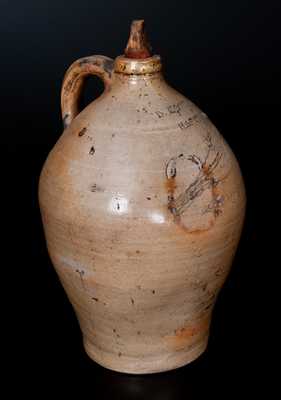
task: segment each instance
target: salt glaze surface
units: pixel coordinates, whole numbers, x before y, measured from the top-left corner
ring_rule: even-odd
[[[62,284],[75,311],[82,331],[86,351],[93,360],[110,369],[130,373],[150,373],[174,369],[194,360],[206,349],[212,312],[217,296],[229,272],[241,233],[245,210],[245,190],[238,164],[230,148],[208,118],[189,100],[168,85],[162,75],[160,57],[150,55],[143,28],[143,21],[133,21],[129,42],[124,55],[113,60],[103,56],[90,56],[77,61],[67,70],[62,89],[62,111],[65,130],[48,157],[41,174],[39,188],[40,205],[49,254]],[[104,81],[104,93],[79,113],[78,103],[85,78],[91,74],[97,75]]]

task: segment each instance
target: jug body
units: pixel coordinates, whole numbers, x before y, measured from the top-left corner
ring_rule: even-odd
[[[85,348],[90,357],[107,368],[128,373],[150,373],[173,369],[193,361],[204,351],[207,345],[213,308],[218,294],[229,272],[242,230],[246,199],[243,181],[238,164],[229,146],[205,114],[189,100],[168,85],[162,75],[160,58],[147,55],[143,58],[118,57],[113,64],[109,59],[99,56],[78,61],[68,72],[62,90],[63,115],[66,128],[48,157],[40,177],[39,198],[45,234],[50,257],[77,316],[82,331]],[[105,92],[79,113],[76,104],[81,90],[83,77],[92,72],[100,76],[105,82]]]

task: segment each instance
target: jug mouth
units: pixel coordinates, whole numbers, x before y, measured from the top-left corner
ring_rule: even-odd
[[[124,56],[126,55],[121,55],[116,58],[114,64],[114,70],[116,73],[120,73],[128,75],[139,75],[152,74],[161,71],[162,67],[161,59],[159,55],[154,55],[150,57],[139,59],[135,59]]]

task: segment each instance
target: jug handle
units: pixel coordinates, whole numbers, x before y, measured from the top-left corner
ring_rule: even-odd
[[[61,108],[64,128],[68,127],[73,120],[79,113],[79,103],[80,97],[86,78],[90,75],[95,75],[102,79],[105,88],[104,91],[109,91],[112,81],[114,61],[108,57],[100,55],[95,55],[88,57],[82,58],[74,62],[67,71],[64,78],[61,91]]]

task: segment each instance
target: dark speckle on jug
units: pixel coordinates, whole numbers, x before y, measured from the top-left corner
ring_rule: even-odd
[[[89,153],[90,155],[94,155],[95,153],[95,149],[93,145],[90,149]]]
[[[87,128],[85,127],[83,128],[79,131],[78,136],[81,137],[87,132]]]
[[[97,192],[104,192],[104,189],[95,183],[91,185],[90,186],[90,191],[94,193]]]

